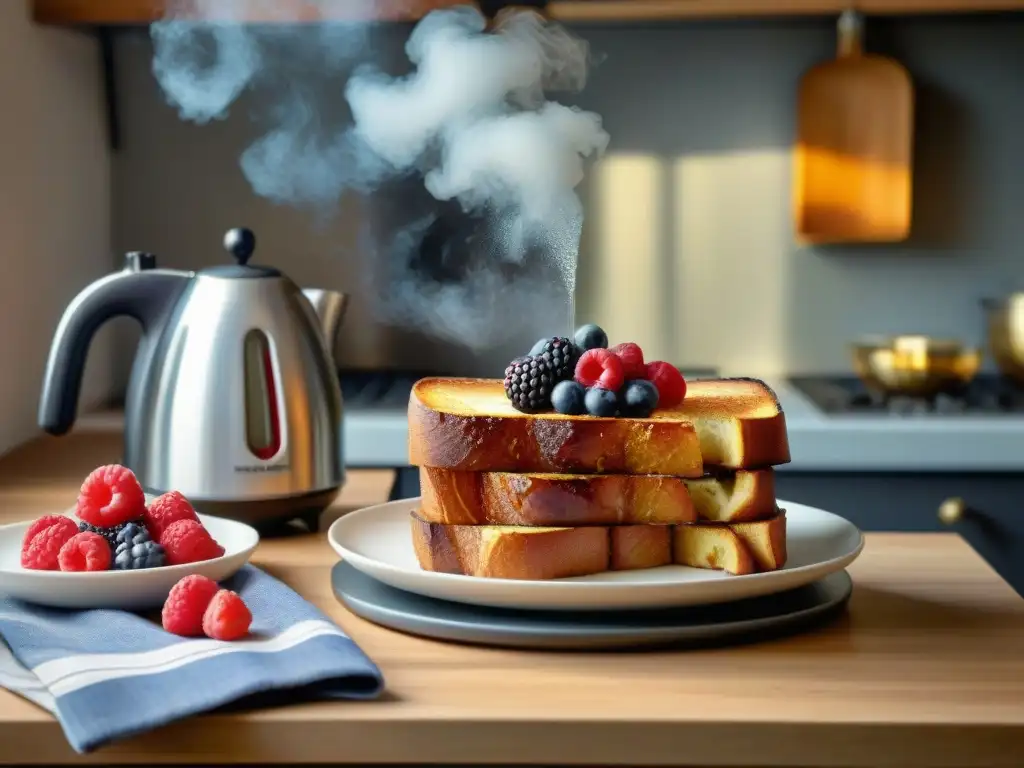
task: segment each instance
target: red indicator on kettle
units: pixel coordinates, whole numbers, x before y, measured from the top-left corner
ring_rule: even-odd
[[[280,426],[274,370],[268,337],[261,331],[253,329],[244,338],[244,370],[246,442],[253,455],[262,460],[268,460],[278,453],[281,447]]]

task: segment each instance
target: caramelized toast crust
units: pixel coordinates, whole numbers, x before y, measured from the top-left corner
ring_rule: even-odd
[[[633,570],[675,564],[724,570],[735,575],[782,568],[785,563],[785,515],[781,513],[770,520],[741,524],[747,528],[741,534],[735,525],[722,524],[549,527],[449,525],[427,522],[415,513],[411,515],[413,545],[420,565],[424,570],[491,578],[542,580],[586,575],[613,570]],[[780,541],[782,547],[754,552],[758,546],[778,547]]]
[[[628,419],[566,416],[555,413],[524,414],[514,409],[506,397],[501,380],[479,379],[421,379],[414,386],[408,407],[410,464],[470,471],[652,474],[697,477],[703,470],[697,433],[691,423],[671,418]]]
[[[431,467],[420,467],[421,502],[419,515],[428,522],[463,525],[562,526],[603,525],[675,524],[693,522],[700,518],[713,521],[732,522],[764,519],[776,514],[773,470],[740,471],[726,475],[688,479],[659,475],[581,475],[529,473],[471,472]]]
[[[413,465],[473,471],[608,474],[657,474],[684,477],[701,477],[704,464],[733,469],[762,468],[789,462],[790,455],[784,415],[772,390],[761,382],[748,379],[696,380],[689,382],[687,396],[678,407],[657,410],[645,419],[566,416],[556,413],[524,414],[514,409],[506,397],[501,380],[430,378],[418,381],[413,387],[408,408],[410,461]]]
[[[675,477],[652,475],[577,475],[471,472],[425,467],[420,467],[421,502],[419,515],[428,522],[464,525],[567,526],[633,524],[667,524],[693,522],[698,517],[683,480]]]

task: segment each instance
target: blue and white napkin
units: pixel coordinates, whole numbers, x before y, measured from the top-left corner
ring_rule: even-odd
[[[32,701],[56,715],[72,748],[83,754],[110,742],[260,694],[260,705],[329,698],[370,699],[380,694],[384,685],[380,671],[339,627],[281,582],[252,566],[248,566],[222,585],[241,594],[254,616],[249,638],[232,642],[177,637],[145,617],[120,610],[72,611],[40,607],[0,596],[0,685]]]

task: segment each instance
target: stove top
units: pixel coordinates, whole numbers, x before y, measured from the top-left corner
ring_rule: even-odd
[[[997,374],[982,374],[977,377],[963,390],[955,394],[944,394],[932,399],[905,397],[884,398],[868,390],[857,376],[795,376],[788,379],[790,384],[826,413],[849,415],[939,416],[974,416],[1024,414],[1024,388]]]
[[[414,382],[432,374],[397,371],[339,371],[344,409],[369,410],[406,410]]]
[[[421,378],[443,374],[423,372],[395,371],[367,371],[343,370],[339,372],[344,405],[347,413],[354,411],[362,413],[371,413],[375,411],[406,411],[413,384]],[[685,368],[680,368],[686,379],[713,378],[718,374],[714,368],[701,367]]]

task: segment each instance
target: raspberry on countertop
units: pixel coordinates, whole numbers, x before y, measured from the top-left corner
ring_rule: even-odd
[[[219,590],[218,583],[197,573],[183,578],[172,587],[164,603],[161,614],[162,626],[167,631],[184,637],[198,637],[203,635],[203,622],[206,609]]]
[[[214,597],[206,609],[202,622],[203,631],[209,638],[225,641],[230,641],[242,638],[248,633],[252,620],[252,614],[240,596],[233,591],[221,589]]]

